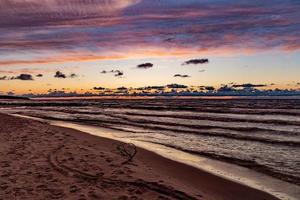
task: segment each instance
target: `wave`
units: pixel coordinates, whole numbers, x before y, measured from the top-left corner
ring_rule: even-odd
[[[258,171],[288,182],[295,184],[300,186],[300,177],[296,175],[286,174],[281,171],[277,171],[273,168],[260,164],[257,161],[253,160],[245,160],[228,156],[216,154],[209,152],[202,152],[190,150],[174,145],[167,144],[163,143],[149,141],[147,140],[143,142],[147,142],[161,145],[165,146],[179,150],[189,153],[190,153],[203,156],[221,161],[232,163],[241,166]],[[142,141],[144,140],[139,140]]]
[[[82,114],[72,114],[67,112],[57,111],[53,112],[40,110],[27,110],[29,111],[24,110],[17,113],[47,119],[69,121],[82,123],[112,128],[117,125],[130,126],[134,129],[139,128],[157,131],[169,131],[178,133],[193,134],[207,136],[220,137],[239,140],[252,141],[277,145],[297,146],[300,147],[300,133],[295,131],[289,131],[277,130],[273,126],[272,129],[256,127],[259,125],[255,124],[251,126],[238,126],[234,127],[232,123],[216,125],[214,121],[207,121],[213,124],[204,124],[200,125],[194,124],[186,124],[173,121],[165,121],[158,118],[154,120],[151,120],[143,118],[132,118],[121,115],[100,114],[96,115]],[[204,121],[196,121],[200,123]]]

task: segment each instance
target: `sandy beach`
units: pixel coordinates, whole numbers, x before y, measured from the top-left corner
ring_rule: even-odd
[[[123,146],[119,142],[94,136],[74,130],[49,125],[45,123],[1,114],[0,119],[0,199],[122,199],[192,199],[215,200],[272,200],[276,198],[266,193],[216,176],[192,167],[162,157],[156,154],[137,147],[137,153],[131,162],[124,163],[127,159],[117,147]],[[128,152],[132,151],[132,147],[124,146]]]

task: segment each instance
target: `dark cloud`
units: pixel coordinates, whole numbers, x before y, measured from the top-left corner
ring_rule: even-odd
[[[37,74],[36,77],[43,77],[43,74]]]
[[[209,60],[206,58],[202,59],[192,59],[184,62],[182,65],[189,65],[194,64],[192,65],[204,64],[209,63]]]
[[[183,89],[188,88],[188,86],[177,84],[170,84],[166,86],[167,88],[178,89]]]
[[[203,69],[198,71],[202,73],[206,71],[207,70]]]
[[[92,89],[97,90],[101,91],[106,89],[102,87],[95,87]]]
[[[71,73],[69,77],[71,78],[75,78],[79,76],[80,75],[78,75],[74,73],[72,73],[72,75]]]
[[[114,73],[116,74],[113,76],[117,77],[121,77],[125,74],[121,71],[119,70],[116,70]]]
[[[189,75],[175,74],[174,77],[187,78],[191,77]]]
[[[14,79],[27,81],[30,80],[34,80],[32,75],[30,74],[20,74],[19,76],[13,77],[10,79],[14,80]]]
[[[123,71],[119,70],[114,70],[108,71],[104,70],[101,72],[99,73],[105,74],[110,73],[114,74],[115,77],[123,77],[124,73]]]
[[[56,78],[63,78],[64,79],[68,77],[63,73],[59,71],[57,71],[54,76]]]
[[[145,63],[137,65],[137,68],[144,69],[152,68],[154,65],[151,63]]]
[[[79,76],[80,75],[78,75],[74,73],[69,74],[71,75],[67,75],[61,72],[62,71],[57,71],[54,76],[56,78],[60,78],[64,79],[69,78],[75,78]]]
[[[174,38],[168,38],[163,40],[165,42],[173,42],[174,40]]]
[[[24,80],[22,81],[34,80],[32,75],[30,74],[19,74],[21,75],[11,77],[5,76],[0,77],[0,80]]]
[[[153,89],[158,90],[164,90],[165,88],[165,86],[149,86],[144,88],[147,90],[151,90]]]
[[[8,77],[6,76],[2,76],[1,78],[0,76],[0,80],[7,80]]]
[[[127,91],[129,89],[125,87],[120,87],[118,88],[117,89],[117,90],[122,91]]]
[[[203,88],[209,91],[214,91],[215,89],[215,87],[211,86],[206,86]]]
[[[262,84],[254,84],[249,83],[245,84],[236,84],[231,86],[234,88],[242,87],[245,88],[254,88],[261,87],[265,87],[268,85]]]
[[[136,88],[135,89],[140,91],[145,90],[164,90],[165,88],[165,86],[148,86],[144,87]]]
[[[218,92],[230,92],[234,91],[234,88],[230,87],[232,86],[225,85],[221,87],[218,89]]]
[[[6,93],[8,94],[6,95],[10,96],[14,96],[16,94],[12,91],[10,91]]]

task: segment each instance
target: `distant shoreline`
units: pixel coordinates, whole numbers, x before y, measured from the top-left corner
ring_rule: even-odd
[[[262,96],[248,95],[198,95],[200,96],[192,95],[169,95],[171,96],[165,95],[111,95],[106,95],[84,96],[40,96],[32,97],[20,96],[16,96],[0,95],[0,100],[70,100],[85,99],[89,100],[89,99],[93,100],[102,99],[209,99],[215,100],[222,99],[220,100],[235,99],[289,99],[300,99],[300,95],[260,95]]]
[[[1,99],[6,100],[7,99],[8,100],[13,99],[28,100],[31,98],[26,97],[12,96],[0,95],[0,100],[3,100]]]
[[[34,97],[29,99],[34,100],[57,100],[62,99],[60,100],[65,100],[88,99],[94,100],[101,99],[210,99],[214,100],[222,99],[220,100],[233,99],[300,99],[300,96],[65,96],[59,97],[54,96],[50,97]]]

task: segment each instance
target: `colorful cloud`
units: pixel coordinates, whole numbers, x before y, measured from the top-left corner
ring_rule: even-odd
[[[289,51],[300,50],[300,28],[299,24],[300,14],[300,2],[296,0],[266,0],[262,1],[250,0],[235,2],[227,0],[187,0],[183,1],[173,0],[91,0],[80,1],[76,0],[5,0],[0,2],[0,66],[24,64],[28,65],[55,62],[84,61],[89,60],[122,59],[138,57],[160,56],[160,53],[152,53],[160,51],[169,56],[187,55],[218,50],[222,52],[250,51],[254,52],[278,49]]]

